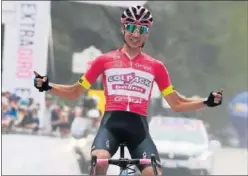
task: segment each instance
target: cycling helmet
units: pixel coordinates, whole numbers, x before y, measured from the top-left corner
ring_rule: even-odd
[[[151,27],[153,23],[153,20],[151,12],[146,8],[142,6],[138,5],[139,6],[133,6],[126,9],[123,13],[121,17],[121,23],[123,24],[132,23],[140,25],[145,25],[143,26]]]

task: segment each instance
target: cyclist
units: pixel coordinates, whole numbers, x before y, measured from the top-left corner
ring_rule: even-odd
[[[151,12],[147,8],[140,6],[134,6],[125,10],[122,15],[121,20],[122,27],[121,31],[123,35],[124,45],[120,48],[101,55],[95,59],[85,74],[74,85],[61,85],[50,83],[48,77],[44,76],[40,76],[36,71],[35,76],[34,86],[41,91],[48,91],[53,94],[62,97],[72,100],[77,99],[81,94],[86,92],[98,77],[99,75],[103,74],[103,82],[106,99],[105,112],[102,118],[101,123],[92,146],[92,155],[96,155],[99,158],[111,158],[116,152],[120,143],[125,142],[132,158],[149,158],[150,154],[155,154],[159,162],[158,152],[154,143],[149,134],[148,123],[146,119],[148,104],[150,100],[151,92],[154,82],[156,82],[165,99],[174,111],[193,111],[201,108],[219,106],[222,102],[222,95],[223,89],[219,92],[211,92],[206,100],[194,100],[183,97],[174,89],[170,81],[169,75],[166,68],[163,63],[144,53],[142,49],[153,24],[153,20]],[[153,175],[153,170],[150,164],[137,166],[143,175]],[[106,174],[108,166],[106,165],[97,166],[96,173],[102,175]],[[160,167],[158,172],[162,174]]]

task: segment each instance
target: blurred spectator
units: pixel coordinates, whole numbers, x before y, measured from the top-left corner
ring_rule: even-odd
[[[97,101],[92,97],[85,97],[83,103],[85,112],[84,110],[84,116],[87,116],[87,112],[91,109],[95,108],[97,105]]]
[[[92,125],[92,120],[83,115],[83,108],[81,107],[75,107],[74,112],[75,117],[73,123],[72,121],[71,129],[71,133],[74,138],[79,139],[83,137],[87,136],[87,135],[90,129],[91,131]]]
[[[2,96],[4,96],[8,99],[10,99],[11,95],[12,94],[8,91],[4,90],[3,89]]]
[[[91,119],[92,123],[92,126],[90,127],[94,128],[98,128],[101,117],[101,113],[100,109],[94,108],[96,109],[92,109],[88,111],[87,116],[87,117]]]
[[[2,115],[1,113],[2,117],[2,129],[5,129],[10,130],[14,122],[14,117],[13,119],[9,110],[8,111],[8,106],[4,103],[2,103]]]
[[[40,129],[41,129],[46,132],[49,133],[52,131],[52,122],[50,121],[52,121],[51,117],[52,119],[51,115],[52,117],[52,111],[54,107],[52,103],[52,100],[50,98],[46,98],[45,103],[45,109],[44,114],[40,113],[41,117],[40,118],[41,122],[40,123]]]
[[[32,106],[34,102],[33,98],[28,98],[28,106]]]
[[[98,107],[99,102],[100,100],[98,96],[92,96],[91,99],[92,100],[91,104],[91,106],[92,104],[91,109],[89,109],[87,113],[87,117],[91,119],[92,121],[92,128],[98,128],[98,126],[99,126],[102,115],[101,111]]]
[[[19,123],[17,124],[16,125],[16,126],[28,129],[32,129],[34,132],[38,130],[39,128],[39,120],[37,116],[37,110],[34,109],[30,112],[28,111],[27,106],[21,106],[19,110],[21,114]]]
[[[10,97],[9,104],[10,107],[9,112],[12,117],[12,118],[17,119],[18,111],[18,102],[20,98],[14,95]]]
[[[51,113],[50,111],[51,115],[51,124],[52,124],[58,121],[59,119],[59,115],[62,108],[63,107],[61,107],[58,105],[53,105],[52,109],[51,107]],[[53,127],[52,130],[55,130]]]
[[[30,107],[30,119],[31,117],[30,123],[31,121],[34,125],[35,127],[34,131],[35,129],[35,131],[39,129],[40,121],[38,116],[39,106],[34,106],[36,105]]]
[[[57,130],[63,133],[68,133],[69,129],[70,129],[70,125],[71,125],[69,117],[70,113],[70,108],[68,106],[64,106],[63,109],[58,110],[58,108],[56,113],[57,119],[55,120],[56,119],[52,119],[56,121],[52,121],[52,129],[53,131],[57,131]]]

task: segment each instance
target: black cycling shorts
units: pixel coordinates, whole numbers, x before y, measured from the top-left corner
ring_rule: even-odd
[[[134,113],[123,111],[109,111],[104,113],[101,123],[96,136],[92,145],[92,151],[100,149],[108,151],[112,157],[117,151],[120,143],[124,143],[125,142],[130,154],[132,159],[140,159],[145,158],[149,159],[151,154],[155,154],[157,161],[161,162],[160,161],[157,149],[153,141],[150,136],[148,123],[146,117]],[[145,167],[150,166],[151,165],[141,165],[137,166],[141,172]]]

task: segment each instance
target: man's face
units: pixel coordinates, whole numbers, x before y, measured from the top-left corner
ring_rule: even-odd
[[[149,32],[149,28],[145,26],[143,26],[132,24],[125,24],[124,26],[123,24],[123,29],[122,29],[125,35],[124,34],[124,38],[129,47],[134,48],[138,48],[142,46],[145,41],[147,37]]]

